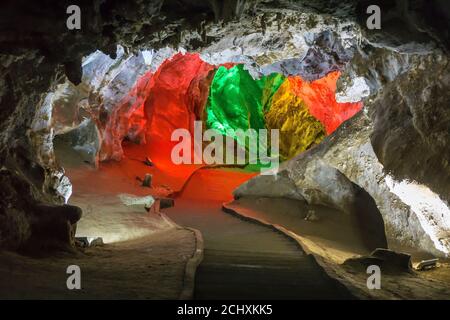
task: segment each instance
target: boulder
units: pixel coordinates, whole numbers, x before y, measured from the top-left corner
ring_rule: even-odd
[[[411,256],[409,254],[398,252],[391,250],[382,248],[378,248],[372,252],[371,256],[382,260],[385,267],[396,268],[407,271],[412,270]]]
[[[381,248],[377,248],[368,256],[364,256],[348,259],[343,264],[357,268],[366,268],[371,265],[376,265],[380,267],[381,271],[390,272],[412,272],[411,255],[387,249]]]

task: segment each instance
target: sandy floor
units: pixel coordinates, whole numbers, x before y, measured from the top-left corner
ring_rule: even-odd
[[[247,216],[263,219],[270,223],[284,226],[288,226],[290,230],[301,236],[308,245],[309,249],[319,254],[336,263],[342,263],[347,259],[357,255],[369,254],[370,250],[365,247],[362,234],[358,231],[356,220],[351,216],[337,210],[321,206],[310,206],[300,201],[286,199],[245,197],[227,204],[228,207],[235,208]],[[309,210],[314,210],[315,220],[305,220]]]
[[[192,233],[186,230],[173,229],[159,232],[141,239],[111,244],[105,246],[87,249],[85,253],[69,254],[37,259],[4,252],[0,254],[0,299],[177,299],[181,291],[185,265],[193,250]],[[81,290],[68,290],[66,284],[68,275],[66,271],[69,265],[78,265],[81,269]]]
[[[272,224],[278,224],[300,236],[301,240],[309,250],[323,262],[334,277],[352,287],[359,297],[371,299],[450,299],[450,263],[446,260],[442,260],[438,268],[427,271],[401,272],[390,271],[382,272],[381,285],[381,290],[368,290],[366,284],[368,275],[364,267],[356,268],[341,264],[350,257],[369,254],[362,244],[361,239],[353,224],[344,217],[335,215],[341,213],[324,208],[313,207],[320,218],[316,221],[305,221],[302,214],[307,208],[299,202],[283,199],[251,198],[241,199],[226,205],[246,216],[264,220]],[[423,258],[423,254],[418,253],[415,259]]]
[[[66,169],[74,187],[74,191],[69,203],[80,207],[83,211],[83,215],[77,226],[77,236],[102,237],[105,243],[109,243],[135,239],[163,230],[173,227],[172,223],[158,215],[149,213],[145,210],[144,205],[125,205],[119,195],[125,195],[141,197],[157,193],[154,189],[142,187],[138,181],[129,177],[120,170],[114,170],[118,165],[113,164],[103,166],[98,170],[78,168]]]
[[[138,160],[127,157],[120,163],[113,162],[102,164],[98,170],[89,165],[75,161],[71,158],[72,162],[62,162],[73,185],[73,194],[68,203],[79,206],[83,209],[83,215],[77,226],[77,236],[102,237],[106,244],[101,247],[87,248],[85,252],[71,253],[43,258],[32,258],[6,252],[0,253],[0,298],[77,299],[117,299],[177,299],[181,293],[186,263],[195,250],[195,238],[193,232],[179,227],[162,215],[147,212],[143,205],[126,206],[119,198],[120,194],[139,196],[165,196],[171,191],[162,185],[160,174],[156,179],[154,188],[143,187],[137,177],[143,178],[150,168]],[[66,286],[66,267],[73,264],[80,266],[82,275],[82,290],[69,291]],[[141,154],[141,160],[146,158]]]
[[[107,244],[80,252],[36,259],[6,252],[0,253],[0,298],[84,299],[176,299],[181,293],[186,262],[193,255],[195,240],[192,231],[180,228],[160,215],[148,213],[142,205],[127,206],[119,199],[121,194],[140,196],[166,196],[174,192],[177,196],[175,207],[167,210],[168,215],[183,225],[204,229],[206,250],[204,271],[197,279],[204,289],[196,296],[205,298],[225,293],[236,297],[237,283],[224,291],[223,286],[227,281],[222,275],[228,271],[229,281],[236,280],[257,284],[252,291],[237,293],[251,295],[265,283],[279,286],[279,293],[291,292],[295,298],[303,293],[298,285],[287,290],[292,277],[276,270],[278,265],[298,275],[298,270],[310,264],[301,264],[296,249],[285,244],[278,233],[274,239],[269,227],[249,226],[247,222],[226,216],[220,209],[221,203],[232,200],[231,191],[253,175],[241,170],[219,169],[201,169],[195,172],[193,167],[177,173],[157,166],[150,167],[144,164],[145,154],[140,147],[126,148],[125,159],[119,163],[113,162],[101,164],[99,170],[86,165],[63,163],[75,189],[69,203],[83,208],[83,216],[78,225],[77,236],[102,237]],[[270,223],[279,224],[301,236],[308,249],[323,260],[334,277],[351,286],[360,297],[389,299],[450,298],[450,263],[442,263],[438,269],[417,273],[382,274],[382,290],[368,290],[366,286],[367,275],[365,271],[341,264],[348,258],[369,253],[355,222],[349,216],[328,208],[316,206],[312,207],[296,201],[277,199],[258,198],[237,200],[232,204],[245,215],[265,220]],[[82,273],[82,290],[71,291],[66,288],[66,267],[73,264],[79,265]],[[147,172],[153,174],[153,188],[142,187],[141,180]],[[260,279],[255,272],[245,273],[248,266],[263,265]],[[310,209],[315,209],[315,219],[304,219]],[[264,276],[266,268],[272,272],[273,281]],[[242,276],[236,278],[234,266],[239,266]],[[300,278],[300,284],[305,285],[309,278]],[[206,198],[215,205],[210,206],[205,202]],[[286,251],[282,257],[276,251]],[[211,286],[213,279],[221,280]],[[317,265],[309,273],[317,272]],[[317,291],[317,297],[324,293]]]
[[[102,237],[105,243],[111,243],[136,239],[151,235],[157,232],[170,230],[176,227],[172,222],[160,215],[147,212],[143,204],[139,205],[127,205],[121,200],[121,196],[136,197],[144,197],[150,195],[154,197],[164,197],[174,191],[162,182],[169,179],[155,167],[150,167],[142,163],[146,156],[144,147],[133,146],[125,149],[126,153],[124,159],[120,162],[113,161],[100,164],[98,170],[87,164],[73,161],[74,157],[69,159],[60,155],[60,160],[65,167],[66,173],[73,185],[73,193],[68,203],[81,207],[83,215],[77,226],[76,236]],[[142,187],[142,180],[147,172],[153,175],[152,187]]]
[[[178,223],[196,228],[202,232],[205,246],[204,259],[197,271],[195,293],[195,299],[348,299],[352,296],[338,283],[326,275],[322,268],[294,242],[290,239],[268,227],[238,218],[223,211],[222,203],[232,199],[232,189],[253,175],[242,170],[230,169],[213,169],[207,168],[196,171],[176,200],[175,207],[164,210],[169,217]]]

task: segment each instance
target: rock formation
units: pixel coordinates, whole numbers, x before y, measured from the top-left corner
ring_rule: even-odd
[[[334,106],[344,103],[337,120],[313,107],[330,92],[316,96],[299,93],[294,105],[309,106],[309,111],[323,126],[306,137],[302,147],[287,143],[283,152],[287,158],[300,151],[306,151],[285,162],[275,176],[258,176],[236,189],[235,196],[260,195],[291,198],[331,206],[374,222],[374,229],[363,223],[368,233],[379,234],[381,214],[389,243],[424,250],[441,256],[449,253],[450,139],[450,112],[448,106],[450,87],[448,5],[438,1],[397,1],[393,7],[389,1],[376,1],[387,14],[383,16],[381,30],[366,30],[364,2],[342,1],[331,7],[323,1],[170,1],[76,1],[82,10],[82,30],[67,30],[65,22],[68,1],[33,3],[23,1],[5,1],[1,4],[0,57],[0,191],[0,247],[26,250],[38,243],[71,243],[71,233],[80,214],[76,208],[63,206],[71,192],[71,185],[55,158],[53,144],[55,135],[71,135],[88,127],[84,120],[89,118],[88,142],[81,151],[89,154],[89,159],[120,159],[122,139],[144,142],[143,126],[167,137],[167,128],[173,128],[157,105],[176,103],[176,107],[184,106],[174,117],[177,126],[189,127],[191,122],[204,114],[208,96],[206,92],[214,78],[210,71],[223,64],[239,65],[255,81],[276,72],[284,77],[307,80],[306,90],[322,79],[338,74]],[[163,70],[173,68],[173,60],[191,57],[193,62],[181,70],[173,70],[183,90],[170,93],[175,101],[165,101],[163,95],[150,91],[148,85],[171,91],[171,79],[164,79]],[[425,190],[424,205],[415,203],[401,183]],[[328,134],[319,144],[323,130]],[[275,124],[270,113],[266,121]],[[355,103],[359,108],[346,108]]]

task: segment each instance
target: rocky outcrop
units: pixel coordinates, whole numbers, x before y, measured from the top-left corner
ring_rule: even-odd
[[[244,63],[252,76],[257,77],[275,72],[287,75],[299,75],[304,79],[310,81],[318,79],[333,71],[341,70],[351,58],[360,33],[358,25],[350,19],[352,6],[341,8],[343,12],[347,12],[347,18],[341,18],[338,14],[330,15],[324,15],[308,6],[308,3],[288,3],[279,8],[263,7],[254,13],[251,18],[232,21],[225,25],[206,24],[205,29],[207,37],[217,40],[209,44],[203,44],[202,58],[212,64],[221,64],[227,62]],[[189,49],[189,44],[186,39],[182,39],[180,44]]]
[[[122,46],[117,46],[117,58],[113,59],[98,50],[85,58],[82,65],[83,74],[82,84],[78,89],[88,91],[88,98],[89,117],[95,124],[99,133],[98,141],[95,153],[101,161],[112,158],[121,159],[113,153],[121,151],[120,143],[129,132],[134,141],[139,141],[142,136],[139,115],[139,110],[142,118],[143,100],[132,88],[145,86],[148,76],[136,83],[151,67],[154,54],[152,51],[141,51],[137,54],[127,54]],[[134,96],[128,93],[135,92]],[[125,123],[130,125],[123,127]]]
[[[201,51],[201,58],[213,65],[229,62],[242,62],[254,78],[275,70],[291,75],[300,75],[314,79],[335,70],[343,72],[338,84],[337,102],[354,102],[364,97],[365,110],[356,119],[348,121],[320,145],[289,163],[274,177],[259,177],[243,186],[238,192],[293,197],[322,202],[347,210],[358,204],[360,187],[371,196],[383,218],[389,240],[442,255],[448,252],[447,211],[438,220],[434,210],[425,212],[396,194],[396,185],[409,178],[430,187],[439,200],[449,201],[449,125],[448,97],[449,92],[448,35],[448,5],[440,1],[397,1],[394,6],[385,1],[376,1],[390,13],[383,16],[381,32],[364,30],[366,14],[363,1],[357,7],[354,1],[340,1],[331,7],[324,1],[271,2],[261,1],[142,1],[77,1],[82,11],[82,29],[69,31],[65,26],[67,1],[36,3],[6,0],[2,2],[0,40],[0,160],[2,176],[1,219],[2,246],[10,248],[24,246],[33,235],[33,219],[40,219],[42,212],[36,206],[42,202],[63,204],[70,194],[70,184],[54,160],[52,145],[54,135],[75,128],[83,119],[77,111],[84,109],[102,130],[115,105],[134,83],[133,77],[143,72],[141,63],[150,57],[128,55],[128,49],[137,53],[140,49],[174,47],[157,51],[152,57],[152,63],[163,60],[179,47]],[[84,67],[92,72],[114,71],[90,76],[92,88],[106,88],[92,95],[86,90],[79,98],[67,93],[83,81],[82,58],[100,49],[105,55],[94,54],[104,62],[105,69]],[[65,110],[59,113],[53,102],[69,98],[74,100],[64,107],[77,100],[80,108]],[[139,139],[139,126],[124,129],[121,135],[112,138],[115,144],[125,135]],[[322,180],[328,176],[336,187],[342,187],[344,194],[338,196]],[[112,117],[130,116],[135,109],[124,107]],[[117,65],[125,66],[134,72],[120,73]],[[65,93],[60,98],[47,94],[60,90]],[[116,51],[118,42],[124,46],[124,55]],[[67,78],[73,84],[57,88]],[[52,122],[57,119],[61,126],[56,128]],[[146,65],[152,73],[157,69]],[[282,186],[275,191],[274,185]]]
[[[450,61],[448,56],[439,50],[414,53],[402,52],[402,56],[409,61],[402,68],[408,68],[408,72],[401,74],[393,81],[383,86],[382,93],[376,96],[370,114],[374,124],[374,129],[371,135],[371,140],[375,153],[387,171],[392,171],[398,179],[414,179],[429,186],[446,200],[450,201],[450,163],[450,143],[449,139],[450,125],[450,109],[445,107],[450,100]]]
[[[364,111],[355,118],[349,120],[320,145],[283,165],[274,178],[257,177],[235,190],[235,196],[240,197],[248,195],[281,196],[272,186],[267,186],[266,179],[277,181],[279,176],[290,179],[290,185],[295,184],[295,188],[282,192],[283,196],[300,195],[309,202],[326,204],[348,212],[351,208],[353,193],[331,174],[337,170],[342,176],[363,189],[372,197],[383,218],[389,243],[422,250],[438,255],[448,255],[450,248],[448,239],[450,234],[448,200],[450,192],[448,162],[450,153],[448,136],[450,123],[448,108],[443,107],[449,100],[448,55],[438,37],[432,36],[432,28],[417,30],[417,24],[423,23],[414,7],[398,8],[407,10],[410,19],[408,25],[415,30],[411,38],[388,27],[373,33],[362,30],[353,56],[338,81],[337,100],[344,102],[364,99]],[[394,14],[386,21],[388,25],[403,20]],[[408,184],[407,180],[417,180],[409,183],[408,191],[400,190],[399,184]],[[421,204],[415,201],[411,198],[420,198]],[[336,194],[336,190],[341,190],[343,194]]]
[[[387,191],[384,195],[395,194],[399,200],[385,209],[392,211],[399,203],[403,203],[405,211],[416,217],[414,222],[401,222],[401,214],[397,213],[389,218],[392,222],[393,227],[391,231],[395,238],[406,238],[402,234],[406,228],[412,236],[413,242],[408,241],[410,246],[417,246],[432,251],[436,249],[442,254],[449,254],[450,212],[448,204],[450,191],[450,170],[449,165],[450,143],[448,138],[450,130],[450,111],[444,107],[450,99],[448,95],[450,87],[449,75],[449,55],[431,42],[424,44],[410,43],[396,46],[368,41],[361,48],[341,79],[362,77],[370,89],[371,95],[366,104],[366,111],[370,120],[370,143],[365,146],[363,154],[368,158],[376,157],[382,166],[384,178],[378,179],[378,186]],[[377,165],[372,164],[364,169],[373,172]],[[404,185],[408,190],[400,191],[395,185]],[[363,186],[367,190],[375,188]],[[425,232],[429,238],[421,236]],[[380,202],[391,201],[386,199]]]
[[[389,177],[374,152],[370,141],[371,121],[361,112],[355,117],[347,121],[334,133],[325,139],[321,144],[310,150],[281,165],[279,170],[274,176],[258,176],[245,183],[234,192],[235,197],[239,198],[247,196],[263,196],[303,199],[312,204],[322,204],[340,209],[344,212],[360,215],[367,214],[373,219],[377,219],[379,211],[383,219],[388,242],[390,246],[399,246],[418,249],[442,256],[448,254],[448,226],[444,223],[439,223],[439,215],[447,213],[440,211],[431,211],[415,210],[389,188]],[[362,224],[368,226],[367,217],[361,217]],[[364,198],[359,194],[359,190],[364,190]],[[443,219],[448,222],[448,217]],[[267,180],[273,181],[267,184]]]
[[[298,198],[298,194],[312,202],[327,203],[341,208],[348,207],[348,200],[345,195],[334,195],[340,184],[313,184],[308,178],[314,177],[315,182],[321,174],[327,175],[323,165],[324,159],[332,173],[335,167],[345,176],[367,191],[375,200],[384,218],[387,232],[390,239],[395,239],[412,247],[417,247],[435,252],[445,253],[448,249],[444,249],[436,238],[436,234],[430,237],[429,229],[411,208],[392,193],[383,178],[386,173],[383,164],[389,172],[393,168],[399,179],[408,177],[436,186],[435,190],[445,198],[448,194],[448,158],[448,139],[444,138],[448,133],[449,118],[443,100],[449,100],[447,96],[448,88],[447,77],[448,71],[446,54],[439,49],[433,49],[433,41],[428,38],[425,44],[412,43],[400,45],[404,40],[397,38],[397,46],[364,40],[339,80],[337,98],[341,101],[357,101],[371,94],[371,98],[365,100],[365,112],[371,115],[367,123],[352,129],[352,123],[345,126],[349,142],[339,146],[343,139],[332,137],[317,149],[325,150],[327,144],[330,149],[326,155],[305,159],[306,155],[292,161],[288,168],[279,172],[275,178],[259,176],[245,184],[236,191],[237,196],[261,194],[260,195],[286,196]],[[286,179],[291,176],[291,183],[283,183],[284,186],[296,184],[296,188],[282,192],[278,190],[276,181],[281,181]],[[303,177],[301,173],[308,168],[310,172]],[[274,180],[271,185],[267,185],[266,179]],[[335,181],[330,176],[322,181]],[[356,33],[353,41],[361,39]],[[413,79],[414,85],[409,84],[409,79]],[[434,224],[430,217],[427,224]],[[422,154],[417,150],[429,150]],[[441,176],[437,178],[436,173],[440,172]],[[437,76],[438,81],[432,81]],[[310,154],[317,152],[312,150]]]
[[[357,270],[361,270],[366,271],[370,265],[376,265],[382,268],[383,272],[391,273],[406,272],[412,272],[412,268],[411,255],[386,249],[381,249],[381,248],[373,251],[370,255],[366,256],[351,258],[345,261],[344,264],[345,265],[351,266]]]
[[[0,192],[0,196],[3,202],[8,204],[2,207],[2,211],[0,215],[0,247],[12,250],[16,250],[32,254],[37,254],[45,251],[59,249],[69,249],[74,246],[74,240],[77,221],[81,218],[81,209],[77,207],[68,205],[59,206],[46,204],[50,201],[47,198],[47,203],[35,200],[40,197],[41,191],[33,186],[32,181],[27,180],[31,177],[27,172],[26,177],[19,165],[13,173],[5,168],[0,171],[0,180],[2,187]]]
[[[325,136],[325,129],[322,123],[311,114],[304,100],[296,94],[295,89],[297,83],[302,83],[301,79],[296,80],[288,78],[274,94],[270,108],[265,115],[266,125],[268,129],[280,129],[280,155],[283,159],[287,159],[291,158],[297,154],[302,152],[314,145],[319,143]]]
[[[63,134],[58,135],[54,138],[53,143],[55,147],[57,159],[65,165],[70,165],[70,160],[75,162],[72,164],[81,163],[86,163],[96,167],[98,166],[98,154],[100,143],[100,134],[93,120],[89,119],[85,119],[79,126]]]
[[[74,2],[67,1],[32,3],[28,1],[2,1],[0,12],[2,24],[0,30],[0,161],[2,173],[6,178],[2,179],[1,191],[5,193],[0,202],[0,215],[4,223],[0,223],[0,232],[2,239],[17,239],[12,246],[9,240],[1,241],[1,247],[18,248],[27,244],[27,240],[34,229],[26,226],[32,224],[32,219],[40,219],[41,212],[35,208],[38,203],[64,203],[70,193],[70,186],[63,173],[52,161],[52,128],[50,124],[51,114],[50,102],[52,98],[47,96],[47,92],[54,92],[58,84],[62,84],[66,76],[73,84],[78,85],[82,79],[81,58],[99,49],[115,58],[117,43],[140,48],[143,37],[165,28],[161,22],[170,20],[176,21],[181,16],[173,13],[173,3],[161,9],[163,1],[135,1],[128,3],[113,0],[104,2],[79,0],[75,3],[80,6],[82,14],[81,30],[67,30],[66,25],[66,8]],[[34,192],[26,193],[20,191],[22,185]],[[164,42],[169,43],[176,38],[171,34]],[[48,230],[50,236],[59,232],[56,228]],[[161,47],[166,46],[158,39],[159,44],[151,47]],[[22,201],[30,204],[22,207]],[[192,17],[198,16],[194,9]],[[171,17],[166,20],[168,11]],[[186,6],[192,8],[192,3]]]
[[[238,65],[228,68],[222,66],[217,70],[212,81],[208,101],[206,108],[206,123],[208,127],[214,129],[224,135],[233,135],[240,145],[246,146],[245,138],[234,135],[234,131],[252,129],[257,130],[265,128],[264,111],[269,108],[271,98],[284,80],[282,76],[275,74],[268,76],[264,76],[255,81],[247,70],[245,70],[243,65]]]

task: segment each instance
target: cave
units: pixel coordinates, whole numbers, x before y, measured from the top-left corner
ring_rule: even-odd
[[[0,298],[5,299],[193,299],[203,300],[276,299],[448,299],[450,295],[450,141],[450,55],[450,6],[439,1],[243,1],[141,0],[92,2],[79,0],[72,3],[45,1],[38,5],[17,0],[1,3],[0,52],[1,60],[0,97],[0,163]],[[379,28],[370,28],[368,5],[380,8]],[[82,16],[74,17],[68,5],[79,7]],[[381,285],[370,281],[372,274],[381,273]],[[80,22],[77,28],[69,28],[69,18]]]

